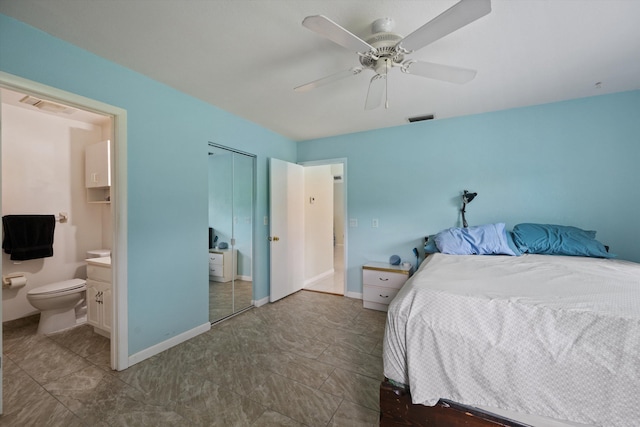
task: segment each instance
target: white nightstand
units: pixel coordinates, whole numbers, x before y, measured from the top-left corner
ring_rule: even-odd
[[[209,249],[209,277],[211,281],[222,282],[229,282],[237,273],[237,249]]]
[[[407,267],[400,265],[392,265],[388,263],[374,262],[370,262],[362,266],[363,282],[363,307],[387,312],[389,304],[413,272],[413,267]]]

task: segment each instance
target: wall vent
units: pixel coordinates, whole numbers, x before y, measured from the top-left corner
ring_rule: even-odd
[[[409,123],[417,122],[421,121],[432,120],[435,118],[434,114],[430,114],[426,115],[410,117],[407,119]]]
[[[35,97],[27,95],[19,101],[45,111],[56,113],[60,113],[71,114],[76,111],[75,109],[53,102],[39,99]]]

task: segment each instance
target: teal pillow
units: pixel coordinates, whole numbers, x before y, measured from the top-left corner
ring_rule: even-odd
[[[430,254],[440,252],[436,245],[435,240],[435,235],[430,235],[428,237],[424,247],[424,252]]]
[[[617,255],[608,253],[604,245],[595,239],[596,232],[581,229],[576,227],[550,224],[542,224],[524,223],[516,225],[513,229],[513,236],[514,242],[518,248],[522,253],[539,254],[580,256],[589,257],[612,258]]]

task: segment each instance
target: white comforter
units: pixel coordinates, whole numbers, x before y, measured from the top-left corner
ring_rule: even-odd
[[[640,264],[622,261],[545,255],[501,256],[462,256],[435,254],[428,258],[390,304],[384,346],[384,375],[390,379],[410,386],[414,403],[433,405],[442,397],[466,404],[495,407],[594,425],[611,426],[640,426]]]

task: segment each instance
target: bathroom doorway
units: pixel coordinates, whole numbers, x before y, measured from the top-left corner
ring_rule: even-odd
[[[66,195],[50,194],[43,212],[34,201],[43,201],[39,194],[31,193],[30,201],[20,207],[25,213],[52,213],[59,219],[66,217],[62,222],[57,222],[53,245],[58,237],[61,244],[54,257],[15,264],[6,257],[0,266],[3,274],[16,268],[22,271],[34,287],[39,284],[73,278],[86,278],[85,251],[107,247],[111,252],[111,275],[113,306],[108,314],[112,320],[109,356],[106,365],[117,370],[127,369],[128,365],[127,331],[126,306],[127,285],[126,267],[126,111],[118,108],[5,73],[0,73],[0,99],[4,113],[0,116],[3,126],[1,159],[11,161],[14,172],[22,168],[28,173],[29,187],[45,194],[48,183],[65,180],[75,188]],[[42,117],[49,127],[55,120],[50,111],[30,105],[14,105],[27,96],[44,101],[45,105],[62,115],[61,121],[68,124],[68,144],[63,148],[46,142],[51,140],[50,135],[40,141],[40,147],[31,147],[29,152],[17,150],[10,140],[23,133],[25,116]],[[101,203],[87,203],[87,193],[84,183],[84,147],[93,138],[110,140],[111,158],[110,170],[112,179],[110,193]],[[4,321],[10,317],[15,320],[28,313],[23,301],[12,305],[27,293],[26,289],[3,290]],[[44,159],[51,162],[66,158],[75,167],[69,167],[63,180],[52,168],[37,168],[36,164]],[[4,174],[3,184],[14,177]],[[3,214],[9,213],[8,206],[1,206]],[[61,265],[50,262],[55,258],[61,259]],[[38,128],[30,121],[28,129]],[[6,137],[7,126],[12,136]],[[10,191],[3,198],[11,197]],[[82,170],[78,172],[78,162]]]

